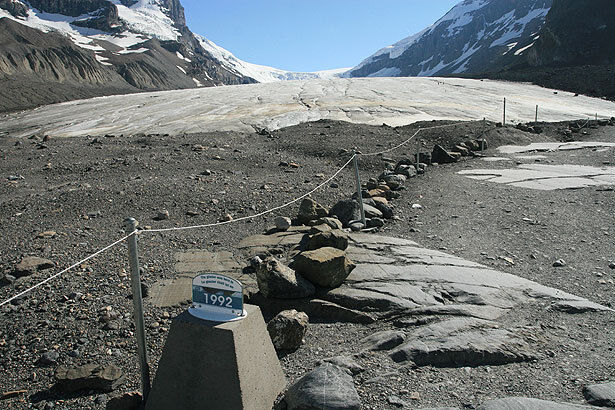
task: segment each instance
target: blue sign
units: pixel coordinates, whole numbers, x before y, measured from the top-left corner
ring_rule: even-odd
[[[243,288],[240,282],[232,278],[217,274],[201,274],[193,279],[192,285],[193,303],[189,311],[192,315],[206,320],[217,321],[226,321],[237,320],[246,316],[243,307]]]

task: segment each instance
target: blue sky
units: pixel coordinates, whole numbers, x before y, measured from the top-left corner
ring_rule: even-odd
[[[313,71],[354,66],[362,60],[383,47],[392,44],[419,31],[433,23],[451,9],[459,0],[258,0],[180,0],[186,11],[187,23],[191,30],[208,38],[231,52],[239,58],[249,62],[294,71]]]

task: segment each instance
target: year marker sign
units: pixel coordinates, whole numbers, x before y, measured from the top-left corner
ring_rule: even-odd
[[[240,282],[232,278],[217,274],[201,274],[193,279],[192,286],[193,301],[192,306],[189,310],[189,313],[196,317],[207,320],[224,322],[242,319],[246,314],[243,308],[243,288]]]

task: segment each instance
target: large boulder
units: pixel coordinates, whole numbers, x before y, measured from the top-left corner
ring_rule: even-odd
[[[344,250],[348,247],[349,239],[348,235],[342,230],[337,229],[326,232],[323,232],[308,236],[306,243],[307,250],[314,250],[325,247],[330,247],[342,250]]]
[[[14,272],[14,277],[20,277],[32,275],[36,272],[48,269],[55,267],[55,263],[47,259],[42,258],[33,256],[28,256],[23,258],[15,267]]]
[[[432,152],[432,161],[440,164],[453,163],[457,161],[457,158],[449,152],[445,150],[441,145],[435,145]]]
[[[308,281],[301,276],[297,275],[295,271],[281,263],[280,261],[273,257],[268,257],[256,267],[256,274],[258,286],[260,291],[265,297],[270,298],[291,299],[308,297],[315,293],[315,287]]]
[[[310,318],[303,312],[299,312],[293,309],[283,311],[274,317],[266,326],[274,346],[278,350],[295,350],[299,348],[303,342],[303,338],[307,330],[307,326]]]
[[[73,392],[83,390],[87,390],[112,391],[124,382],[125,376],[121,369],[112,364],[108,365],[86,364],[87,365],[72,367],[60,366],[55,370],[56,386],[59,390],[67,392]]]
[[[361,406],[360,399],[351,376],[347,370],[330,363],[324,363],[315,369],[307,373],[289,387],[284,398],[289,410],[359,410]]]
[[[346,256],[345,251],[330,247],[325,247],[314,250],[302,252],[295,257],[293,264],[294,269],[311,282],[322,287],[329,288],[335,288],[340,286],[356,265],[351,262]]]
[[[336,217],[340,221],[341,221],[344,227],[348,226],[350,221],[357,220],[361,218],[360,210],[360,206],[358,202],[349,198],[348,200],[342,200],[337,203],[332,207],[330,211],[330,215]]]
[[[301,203],[297,217],[297,221],[301,224],[309,224],[311,221],[328,216],[329,213],[327,209],[313,200],[309,198],[305,198]]]

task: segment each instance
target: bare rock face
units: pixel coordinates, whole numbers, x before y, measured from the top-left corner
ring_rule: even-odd
[[[295,350],[300,347],[307,329],[309,318],[304,312],[299,312],[293,309],[280,312],[268,323],[267,328],[274,346],[278,350]]]
[[[28,8],[22,3],[11,0],[0,0],[0,8],[5,10],[9,12],[12,16],[17,17],[26,17]]]
[[[123,383],[125,376],[121,370],[114,365],[107,365],[87,364],[82,366],[72,367],[61,366],[56,369],[55,374],[58,389],[68,392],[73,392],[81,390],[89,390],[112,391]]]
[[[308,297],[315,293],[315,289],[314,285],[302,277],[273,257],[268,257],[257,266],[257,281],[260,292],[267,298],[291,299]]]
[[[506,397],[506,398],[491,400],[477,407],[477,410],[493,410],[512,409],[535,410],[562,410],[585,409],[590,409],[594,407],[566,403],[562,403],[532,398],[518,397]]]
[[[313,200],[309,198],[305,198],[301,203],[297,217],[298,222],[302,224],[309,224],[311,221],[320,219],[321,218],[327,217],[329,213],[327,209]]]
[[[307,373],[294,383],[287,391],[284,399],[287,404],[289,410],[359,410],[361,406],[360,399],[354,385],[353,380],[348,371],[330,363],[324,363],[315,369]]]
[[[294,269],[311,282],[319,286],[327,288],[335,288],[340,286],[356,265],[347,258],[344,251],[330,247],[325,247],[314,250],[302,252],[295,257],[293,264]]]

